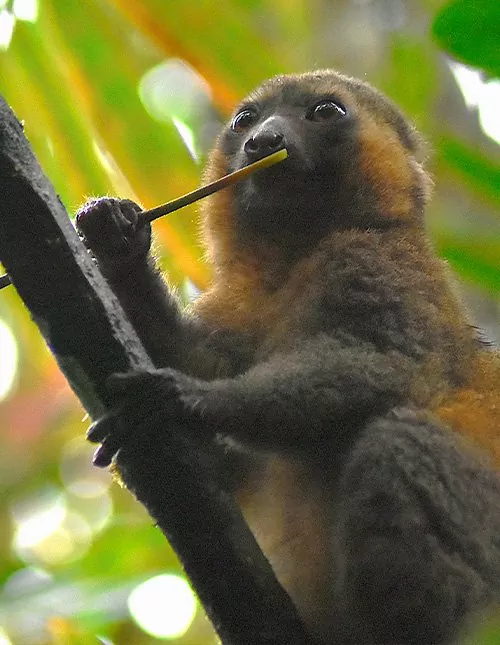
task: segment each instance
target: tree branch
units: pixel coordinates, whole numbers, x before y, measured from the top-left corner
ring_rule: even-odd
[[[0,96],[0,259],[72,387],[92,417],[100,416],[110,402],[104,386],[107,377],[115,372],[151,368],[152,364],[117,300],[79,239],[60,200],[42,171],[23,133],[21,124]],[[177,552],[207,612],[223,641],[235,645],[305,645],[309,640],[290,600],[279,584],[232,499],[218,488],[197,452],[186,438],[172,434],[168,447],[155,461],[168,485],[160,491],[156,489],[153,473],[148,480],[144,475],[150,464],[123,452],[118,456],[118,466],[124,481],[148,510]]]

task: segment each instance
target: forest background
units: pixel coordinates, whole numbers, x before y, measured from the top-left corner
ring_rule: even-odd
[[[25,130],[40,161],[71,215],[87,197],[108,194],[132,198],[149,208],[197,187],[204,159],[219,128],[239,99],[264,79],[275,74],[329,66],[371,82],[397,102],[429,141],[429,165],[437,185],[426,223],[436,246],[449,263],[477,325],[492,339],[500,340],[500,3],[496,0],[411,0],[199,0],[190,3],[167,0],[0,0],[0,91],[24,123]],[[182,645],[215,644],[213,632],[162,535],[131,496],[112,482],[109,474],[91,467],[92,448],[82,439],[88,421],[12,286],[0,293],[0,645],[91,644],[141,645],[163,638]],[[187,301],[205,287],[209,277],[197,236],[196,205],[159,220],[154,226],[161,264]]]

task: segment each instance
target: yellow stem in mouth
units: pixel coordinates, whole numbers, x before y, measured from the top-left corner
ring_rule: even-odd
[[[151,209],[142,212],[141,215],[148,223],[156,219],[197,201],[216,192],[234,184],[246,178],[253,173],[276,164],[286,159],[288,155],[287,150],[284,148],[257,161],[231,173],[205,186],[203,186],[187,194]]]

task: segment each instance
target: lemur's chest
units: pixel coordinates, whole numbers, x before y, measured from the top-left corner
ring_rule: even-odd
[[[199,299],[195,306],[196,313],[207,322],[217,328],[229,329],[262,339],[266,346],[280,347],[317,331],[315,327],[322,324],[320,311],[321,307],[323,283],[318,277],[319,270],[317,257],[303,262],[276,287],[270,286],[249,272],[242,269],[237,271],[225,280],[218,282]]]

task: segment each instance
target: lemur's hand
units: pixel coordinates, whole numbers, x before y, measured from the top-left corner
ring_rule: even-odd
[[[140,262],[146,259],[151,243],[151,225],[138,215],[143,209],[131,200],[122,200],[113,198],[104,197],[88,201],[78,212],[76,216],[76,226],[85,243],[97,259],[102,270],[109,277],[115,276],[135,263]]]
[[[110,377],[107,384],[109,393],[117,400],[117,405],[109,412],[93,423],[86,436],[92,442],[101,444],[94,455],[94,465],[101,467],[108,466],[119,449],[130,447],[144,436],[149,436],[152,442],[162,441],[163,431],[167,433],[173,428],[181,427],[183,432],[188,434],[198,443],[211,441],[216,433],[204,419],[206,395],[210,392],[210,383],[198,380],[173,369],[164,369],[116,374]],[[158,433],[159,425],[162,431]]]

